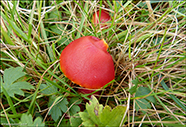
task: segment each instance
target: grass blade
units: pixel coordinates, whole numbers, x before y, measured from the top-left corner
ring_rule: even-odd
[[[186,106],[180,102],[180,100],[178,98],[171,94],[168,95],[182,108],[186,113]],[[168,86],[165,84],[164,79],[163,81],[162,79],[161,84],[166,91],[169,90]]]

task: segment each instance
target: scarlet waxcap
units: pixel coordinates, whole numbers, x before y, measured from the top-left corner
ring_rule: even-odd
[[[108,46],[106,42],[103,39],[101,40],[95,37],[91,36],[84,36],[71,42],[62,52],[60,58],[60,63],[61,69],[65,76],[75,83],[83,87],[91,89],[98,89],[102,87],[114,79],[115,75],[114,70],[114,64],[111,56],[107,51]]]

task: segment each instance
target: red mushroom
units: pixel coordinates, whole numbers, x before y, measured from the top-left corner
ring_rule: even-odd
[[[114,70],[114,64],[111,56],[107,51],[108,46],[106,42],[103,39],[101,40],[95,37],[91,36],[86,36],[75,40],[68,45],[62,52],[60,58],[60,63],[61,69],[65,76],[71,80],[73,82],[83,87],[91,89],[98,89],[102,87],[114,79],[115,75]]]
[[[101,13],[100,13],[99,9],[97,12],[93,14],[93,22],[95,26],[100,23],[105,23],[110,20],[111,20],[111,18],[108,12],[104,10],[101,10]],[[108,26],[106,25],[101,25],[101,28],[104,27]],[[101,14],[100,17],[99,18],[99,14]]]

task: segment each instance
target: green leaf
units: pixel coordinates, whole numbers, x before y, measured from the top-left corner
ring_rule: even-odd
[[[30,84],[30,83],[24,81],[18,82],[14,82],[25,75],[25,74],[26,73],[22,72],[22,68],[20,67],[16,67],[18,68],[10,68],[5,70],[4,73],[3,77],[4,83],[3,81],[2,85],[7,92],[9,96],[14,97],[14,94],[16,94],[24,96],[24,92],[20,89],[26,89],[28,90],[33,89],[35,88],[31,85]],[[2,89],[1,92],[3,92]]]
[[[131,95],[135,93],[137,89],[137,87],[139,83],[139,79],[135,78],[137,79],[132,80],[132,83],[136,85],[132,87],[129,89],[129,91]]]
[[[73,115],[79,112],[80,111],[80,107],[78,105],[74,105],[70,108],[69,113],[70,111],[70,115]]]
[[[135,93],[138,85],[136,85],[132,87],[129,89],[129,91],[131,95]]]
[[[81,103],[82,102],[78,99],[80,98],[72,98],[71,100],[70,98],[69,107],[73,104],[73,105],[69,110],[71,116],[72,116],[80,111],[80,107],[77,105]],[[75,104],[72,103],[76,102],[75,103]]]
[[[19,123],[21,126],[28,126],[33,125],[33,122],[31,114],[27,115],[28,114],[22,114],[21,119]]]
[[[45,84],[41,84],[40,87],[41,93],[50,95],[51,94],[59,92],[57,91],[57,87],[48,82]]]
[[[46,124],[42,123],[42,119],[39,117],[37,117],[34,121],[33,126],[38,127],[39,126],[43,126],[44,127],[45,125]]]
[[[125,113],[126,109],[126,107],[124,106],[117,106],[112,110],[109,106],[105,106],[104,110],[103,107],[103,105],[99,104],[98,100],[92,94],[91,99],[92,100],[88,102],[91,104],[86,103],[86,111],[78,113],[81,118],[83,122],[81,123],[85,126],[102,126],[107,127],[118,126],[120,125]],[[122,125],[123,125],[124,121],[125,123],[126,117],[123,121]]]
[[[66,112],[68,108],[68,106],[67,108],[68,102],[66,98],[63,98],[59,103],[59,101],[62,97],[61,96],[57,98],[56,96],[51,96],[49,100],[48,106],[51,107],[54,102],[54,105],[51,110],[50,109],[49,116],[50,114],[54,121],[57,121],[60,116],[62,116],[62,113]]]
[[[82,121],[78,113],[74,115],[70,118],[70,125],[73,127],[78,127],[82,122]]]
[[[33,126],[38,127],[36,126],[43,127],[45,126],[45,123],[43,123],[41,118],[39,117],[38,117],[33,121],[31,114],[29,114],[29,115],[25,113],[26,114],[22,114],[21,119],[19,123],[20,127],[29,127]]]
[[[139,109],[146,109],[151,108],[151,106],[149,102],[145,99],[138,99],[140,100],[136,100],[135,108],[137,112]],[[145,114],[147,112],[143,111],[141,111]]]
[[[139,79],[137,78],[133,80],[132,79],[132,83],[136,85],[140,84],[139,83]]]
[[[4,82],[9,85],[10,85],[18,79],[24,76],[25,74],[26,73],[22,72],[23,68],[21,67],[18,67],[14,68],[10,68],[5,70],[4,73]]]
[[[86,127],[90,126],[93,127],[99,126],[98,125],[94,123],[87,112],[80,112],[79,115],[81,118],[83,122],[81,123]]]
[[[100,115],[103,109],[103,105],[99,104],[99,103],[95,96],[91,96],[91,101],[89,103],[91,104],[86,103],[86,109],[89,115],[93,122],[97,124],[98,125],[102,125],[99,119],[99,115]]]
[[[126,107],[124,106],[116,106],[112,111],[111,108],[109,106],[105,106],[105,108],[104,108],[102,113],[100,115],[100,120],[103,125],[109,127],[115,126],[119,126],[121,122],[123,117],[126,110]],[[123,124],[125,121],[124,119]]]
[[[139,87],[137,91],[135,96],[137,97],[138,96],[143,96],[148,95],[151,91],[149,88],[145,87]],[[146,99],[155,104],[156,104],[156,98],[155,100],[154,96],[149,96],[144,99]]]
[[[103,111],[100,116],[100,120],[103,124],[104,126],[108,124],[112,119],[112,117],[111,113],[112,115],[111,110],[111,106],[110,108],[107,104],[107,107],[106,105]]]
[[[154,96],[148,96],[148,97],[141,99],[136,100],[136,104],[135,107],[137,112],[139,109],[146,109],[151,108],[151,103],[150,105],[149,101],[155,104],[156,104],[156,98],[155,100]],[[144,96],[148,95],[150,92],[151,92],[149,88],[145,87],[139,87],[136,92],[135,97]],[[143,111],[141,112],[145,113],[147,112]]]
[[[33,89],[35,88],[31,85],[29,84],[31,83],[25,82],[17,82],[9,86],[7,85],[5,85],[9,87],[5,87],[6,91],[8,92],[9,96],[13,97],[15,93],[16,94],[24,96],[24,92],[20,89],[27,89],[28,90]]]

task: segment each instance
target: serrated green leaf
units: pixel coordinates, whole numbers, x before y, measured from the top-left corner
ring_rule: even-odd
[[[89,117],[88,113],[84,111],[85,112],[80,112],[79,115],[83,121],[90,120],[91,120]]]
[[[27,89],[28,90],[33,89],[35,88],[31,85],[29,84],[31,83],[25,82],[17,82],[13,84],[8,87],[5,87],[6,91],[8,92],[9,96],[13,97],[15,93],[16,94],[24,96],[24,92],[20,89]],[[5,86],[7,86],[6,84]]]
[[[139,79],[137,78],[133,80],[132,79],[132,83],[136,85],[132,87],[129,89],[129,91],[131,95],[135,93],[137,89],[137,87],[139,83]]]
[[[56,106],[54,107],[50,110],[49,115],[51,115],[52,119],[55,121],[57,121],[60,116],[62,116],[62,112],[59,107]]]
[[[133,80],[132,79],[132,83],[136,85],[140,84],[139,83],[139,79],[137,78]]]
[[[139,87],[136,93],[135,97],[148,95],[151,91],[149,88],[145,87]],[[154,96],[149,96],[144,99],[146,99],[155,104],[156,104],[156,98],[155,100]]]
[[[26,114],[22,114],[21,119],[19,123],[20,127],[31,127],[31,126],[35,127],[39,126],[37,127],[44,127],[45,125],[45,123],[43,123],[41,118],[39,117],[36,118],[34,122],[30,113],[29,115],[25,113]]]
[[[154,96],[148,96],[148,97],[141,99],[136,100],[136,102],[135,107],[137,112],[139,109],[146,109],[151,108],[151,103],[150,105],[149,101],[155,104],[156,104],[156,98],[155,100]],[[150,90],[149,88],[145,87],[139,87],[135,95],[135,97],[148,95],[151,91]],[[143,111],[141,112],[145,113],[147,112]]]
[[[80,111],[80,107],[78,105],[74,105],[70,108],[69,113],[70,111],[70,115],[73,115],[79,112]]]
[[[151,106],[149,102],[145,99],[138,99],[140,100],[136,100],[135,108],[137,112],[139,109],[146,109],[151,108]],[[141,112],[145,113],[147,112],[143,111]]]
[[[103,125],[107,127],[118,126],[119,126],[121,122],[123,117],[126,110],[126,107],[124,106],[116,106],[112,111],[111,108],[109,106],[105,106],[105,108],[104,108],[102,113],[100,115],[100,120]],[[123,124],[125,121],[124,119]]]
[[[41,93],[46,94],[50,94],[57,93],[57,87],[53,85],[48,82],[45,84],[41,84],[40,87]],[[43,89],[45,90],[42,90]]]
[[[69,105],[73,104],[75,101],[76,103],[75,104],[80,104],[81,102],[81,100],[79,98],[75,97],[73,98],[71,98],[69,102]]]
[[[43,120],[39,117],[37,117],[34,121],[33,126],[36,127],[44,127],[46,125],[41,121]]]
[[[80,117],[78,112],[77,114],[73,115],[70,119],[70,125],[73,127],[78,127],[82,122],[82,121]]]
[[[138,97],[136,96],[141,96],[149,94],[151,92],[149,88],[145,87],[139,87],[137,91],[135,96]]]
[[[101,114],[100,115],[100,120],[103,124],[105,126],[111,121],[113,116],[112,115],[111,111],[111,107],[107,105],[108,106],[105,106]]]
[[[14,82],[21,77],[22,77],[26,74],[25,73],[21,71],[23,70],[22,67],[17,67],[15,68],[11,67],[13,68],[5,69],[3,77],[5,83],[9,85],[10,85]]]
[[[48,106],[50,107],[54,102],[54,105],[51,110],[50,109],[49,115],[51,115],[54,121],[57,121],[60,116],[62,116],[62,113],[66,112],[68,108],[68,106],[67,108],[68,102],[66,98],[62,98],[64,99],[59,102],[58,101],[63,97],[58,97],[58,98],[55,96],[51,96],[49,100]],[[56,100],[57,98],[57,102]]]
[[[146,99],[155,104],[157,103],[157,102],[154,96],[149,96],[147,97],[146,98]]]
[[[21,119],[19,123],[21,127],[28,126],[32,125],[33,123],[32,117],[31,114],[27,115],[28,114],[22,114]]]
[[[86,105],[86,111],[88,112],[83,111],[85,112],[80,112],[79,114],[83,122],[81,123],[85,126],[91,126],[89,125],[94,126],[102,126],[102,124],[99,119],[99,115],[100,115],[103,109],[103,105],[100,105],[98,101],[95,96],[92,95],[91,97],[91,101],[89,101],[89,105],[87,102]]]
[[[111,108],[109,106],[105,106],[104,110],[103,107],[103,105],[99,104],[99,103],[95,96],[92,95],[91,97],[91,101],[89,101],[89,105],[87,102],[86,105],[86,111],[78,113],[81,118],[83,122],[81,123],[85,126],[94,126],[107,127],[118,126],[121,124],[121,120],[123,123],[122,124],[125,122],[126,118],[125,118],[123,122],[122,120],[124,116],[126,109],[126,107],[124,106],[116,106],[112,111]]]
[[[135,93],[137,89],[138,84],[137,86],[137,83],[136,85],[130,88],[129,91],[131,95]]]
[[[14,94],[16,94],[24,96],[24,92],[20,89],[26,89],[28,90],[33,89],[35,88],[31,85],[30,84],[30,83],[24,81],[20,82],[14,82],[26,74],[23,71],[22,73],[22,68],[20,67],[16,67],[18,68],[10,68],[5,70],[4,73],[3,77],[4,81],[4,83],[2,83],[2,85],[7,92],[9,96],[14,97]],[[1,91],[2,93],[2,90]]]
[[[102,125],[99,119],[99,115],[100,115],[103,109],[103,105],[99,104],[99,103],[95,96],[92,95],[91,97],[91,101],[89,103],[91,104],[86,103],[86,109],[90,117],[95,124],[96,122],[96,124],[101,126]]]
[[[88,113],[84,112],[80,112],[79,115],[81,118],[83,122],[81,123],[86,127],[90,126],[93,127],[99,126],[95,124],[90,117]]]
[[[70,109],[69,111],[71,116],[72,116],[80,111],[80,107],[77,105],[81,103],[82,102],[78,99],[80,98],[72,98],[71,100],[70,98],[69,107],[73,104],[73,105]],[[74,104],[72,103],[77,102]]]

